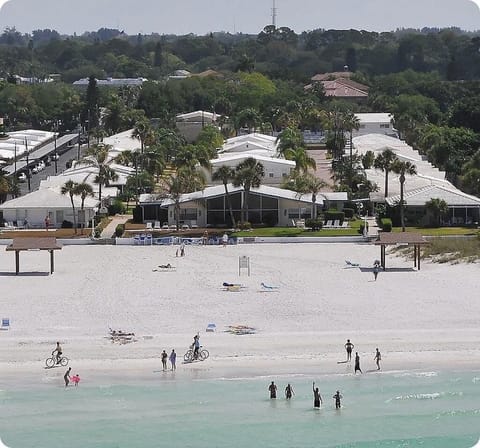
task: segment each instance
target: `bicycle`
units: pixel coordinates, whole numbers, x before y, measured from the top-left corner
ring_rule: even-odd
[[[60,366],[64,367],[68,365],[69,361],[69,359],[61,355],[58,361],[56,355],[52,355],[52,356],[46,359],[45,362],[47,368],[52,368],[56,366]]]
[[[195,352],[194,350],[191,346],[187,351],[184,356],[184,362],[202,361],[206,360],[209,356],[209,354],[208,350],[200,348],[198,351],[198,355],[199,356],[195,357]]]

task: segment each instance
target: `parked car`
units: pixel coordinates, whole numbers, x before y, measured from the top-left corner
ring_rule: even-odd
[[[20,172],[17,177],[19,182],[25,182],[27,179],[27,177],[25,173],[24,172]]]

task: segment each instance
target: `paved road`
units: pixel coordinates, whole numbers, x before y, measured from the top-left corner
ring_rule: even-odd
[[[45,179],[49,176],[55,176],[55,163],[53,160],[44,170],[36,174],[31,173],[30,184],[30,191],[35,191],[40,186],[40,181]],[[57,174],[59,174],[66,170],[66,166],[67,162],[77,158],[78,154],[78,145],[76,145],[68,150],[64,153],[59,155],[59,159],[57,162]],[[20,194],[23,195],[27,194],[29,191],[28,186],[28,182],[26,181],[18,184],[20,188]],[[81,157],[86,149],[86,144],[81,147]]]

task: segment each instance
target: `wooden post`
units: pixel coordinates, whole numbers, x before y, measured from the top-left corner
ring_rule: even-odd
[[[20,274],[19,273],[19,252],[17,249],[15,252],[15,257],[16,271],[16,275]]]
[[[54,251],[52,250],[50,250],[50,273],[53,274],[54,272]]]
[[[414,245],[414,267],[418,266],[417,265],[417,245]]]
[[[418,270],[420,270],[420,264],[421,254],[420,247],[419,245],[417,250],[418,256]]]

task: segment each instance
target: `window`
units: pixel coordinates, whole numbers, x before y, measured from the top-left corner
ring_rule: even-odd
[[[269,173],[269,178],[273,178],[274,177],[274,173]]]
[[[359,128],[362,129],[364,129],[366,127],[365,124],[360,124]]]
[[[380,128],[390,129],[388,128],[390,128],[390,124],[380,124]]]

